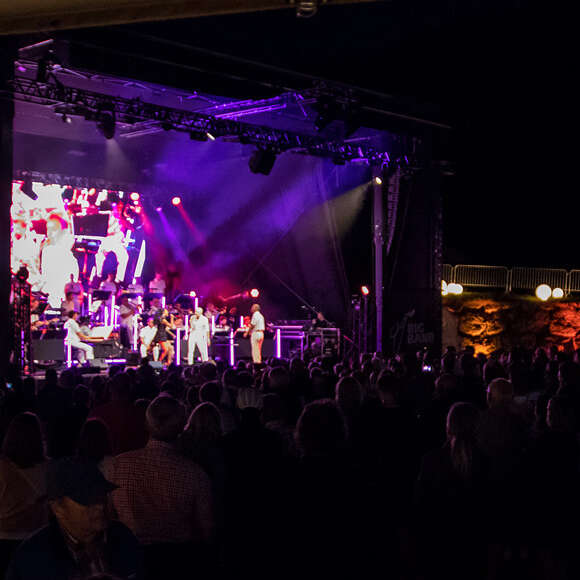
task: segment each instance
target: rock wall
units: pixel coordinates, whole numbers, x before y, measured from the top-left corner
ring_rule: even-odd
[[[458,349],[472,344],[476,351],[488,354],[499,348],[509,349],[515,345],[530,348],[555,345],[564,350],[574,350],[580,347],[580,302],[568,301],[554,301],[543,302],[531,297],[514,295],[507,297],[496,298],[483,295],[467,294],[456,297],[443,296],[443,347],[454,345]]]

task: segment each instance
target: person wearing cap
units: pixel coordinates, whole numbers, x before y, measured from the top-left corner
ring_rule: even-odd
[[[208,361],[208,347],[210,344],[210,331],[208,318],[203,315],[203,309],[199,307],[195,309],[195,313],[189,320],[190,330],[188,344],[188,364],[192,366],[194,359],[195,349],[198,348],[201,356],[202,362]]]
[[[141,550],[136,538],[129,529],[119,522],[109,520],[107,514],[107,495],[118,487],[105,479],[95,463],[78,458],[65,458],[50,462],[47,473],[47,495],[52,516],[49,525],[39,530],[21,544],[15,553],[6,576],[7,580],[74,580],[98,574],[113,574],[121,579],[143,579],[143,563]]]

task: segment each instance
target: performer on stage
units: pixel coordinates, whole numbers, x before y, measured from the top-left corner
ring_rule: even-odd
[[[244,337],[250,335],[251,342],[252,358],[254,363],[262,363],[262,347],[264,339],[265,323],[264,316],[260,313],[260,304],[255,304],[251,307],[251,311],[252,316],[248,330],[244,333]]]
[[[82,333],[77,322],[78,312],[71,310],[68,314],[68,319],[64,326],[67,333],[65,337],[65,344],[66,346],[70,345],[80,351],[80,355],[79,359],[81,363],[85,363],[85,356],[87,360],[94,360],[94,352],[92,346],[81,341],[91,339],[90,337]]]
[[[154,279],[150,281],[149,286],[149,291],[152,293],[157,293],[165,295],[166,289],[166,283],[161,273],[156,271]]]
[[[141,358],[146,358],[150,350],[153,350],[154,356],[154,360],[157,360],[158,356],[158,347],[153,346],[156,337],[157,331],[157,327],[154,321],[150,316],[147,320],[147,324],[141,329],[140,333],[140,337],[141,341],[140,350]]]
[[[134,331],[135,317],[138,311],[135,305],[130,302],[127,296],[122,296],[119,311],[120,321],[121,337],[120,335],[122,345],[127,348],[131,348]]]
[[[188,364],[192,365],[194,360],[195,348],[197,347],[200,353],[202,361],[205,362],[208,360],[208,347],[211,343],[209,322],[206,316],[203,315],[203,309],[199,307],[195,309],[195,313],[189,320],[190,331],[188,345]]]
[[[84,290],[82,285],[79,281],[75,281],[75,277],[72,273],[70,276],[70,281],[64,286],[65,295],[66,297],[69,293],[73,295],[73,300],[75,304],[74,310],[81,312],[84,299]]]
[[[156,312],[155,320],[157,327],[157,332],[155,340],[159,345],[161,349],[160,361],[163,362],[166,358],[168,366],[172,364],[174,355],[174,349],[172,341],[175,336],[170,331],[173,327],[168,310],[164,308]]]

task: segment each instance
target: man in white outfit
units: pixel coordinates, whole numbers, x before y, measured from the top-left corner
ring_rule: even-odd
[[[208,347],[211,343],[210,338],[210,330],[208,318],[203,315],[203,309],[199,307],[195,309],[195,314],[190,318],[189,323],[190,331],[188,345],[188,364],[192,365],[194,360],[195,348],[197,347],[200,353],[202,361],[205,362],[208,360]]]
[[[142,328],[140,332],[140,340],[141,338],[140,350],[141,358],[147,358],[150,348],[152,348],[154,356],[154,360],[157,361],[159,353],[159,347],[155,346],[151,347],[157,333],[157,327],[155,324],[154,320],[151,316],[147,321],[147,325]]]
[[[262,347],[264,339],[265,323],[265,317],[260,313],[260,304],[255,304],[251,307],[251,311],[252,316],[249,329],[244,336],[250,335],[251,343],[252,358],[254,363],[262,363]]]
[[[76,320],[79,314],[77,311],[70,311],[68,314],[68,319],[64,326],[67,333],[65,337],[65,346],[70,345],[80,351],[79,361],[84,364],[85,358],[89,360],[94,360],[94,354],[93,347],[90,345],[82,342],[82,340],[90,340],[90,337],[82,333],[79,325]]]

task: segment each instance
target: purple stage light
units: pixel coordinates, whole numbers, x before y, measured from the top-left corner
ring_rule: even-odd
[[[163,211],[162,210],[162,207],[158,206],[157,208],[156,206],[156,211],[159,212]]]

